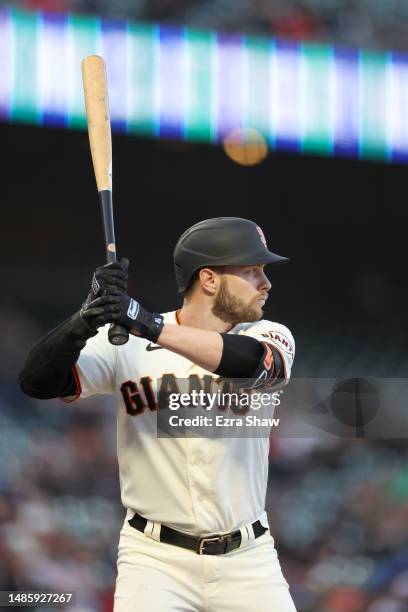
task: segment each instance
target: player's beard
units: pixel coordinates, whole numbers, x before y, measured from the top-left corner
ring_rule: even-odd
[[[248,303],[233,295],[230,291],[225,277],[222,277],[220,287],[213,304],[212,313],[224,322],[236,324],[242,322],[254,322],[260,320],[263,314],[262,308],[255,305],[260,295],[257,295]]]

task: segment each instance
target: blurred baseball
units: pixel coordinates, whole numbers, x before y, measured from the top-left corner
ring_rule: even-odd
[[[236,128],[228,133],[224,138],[223,145],[225,153],[235,162],[242,165],[249,166],[260,163],[268,155],[268,147],[265,139],[260,132],[252,128]]]

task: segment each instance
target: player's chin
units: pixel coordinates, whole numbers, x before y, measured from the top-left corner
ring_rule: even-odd
[[[263,318],[264,312],[263,308],[261,307],[257,310],[259,311],[257,317],[256,321],[257,320],[259,320]]]
[[[257,299],[253,305],[255,311],[258,312],[259,316],[259,317],[263,316],[265,304],[266,304],[266,300],[264,299]]]
[[[260,320],[263,316],[263,307],[258,305],[253,305],[250,310],[246,319],[249,322],[255,322]]]

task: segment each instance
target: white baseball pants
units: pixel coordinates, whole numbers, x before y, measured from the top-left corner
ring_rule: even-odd
[[[224,555],[199,555],[190,550],[160,542],[137,531],[125,521],[120,537],[118,556],[118,574],[116,584],[114,612],[296,612],[287,583],[283,577],[273,539],[268,530],[263,536],[246,542],[244,546]]]

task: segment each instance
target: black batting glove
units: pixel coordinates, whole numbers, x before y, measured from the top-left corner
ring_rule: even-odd
[[[123,294],[119,296],[112,294],[105,296],[119,301],[111,302],[113,308],[111,316],[111,320],[127,328],[131,334],[140,337],[145,338],[152,342],[157,342],[164,324],[162,315],[155,313],[151,313],[142,307],[140,303],[127,295]]]
[[[83,305],[83,307],[96,299],[108,293],[120,295],[122,293],[126,293],[128,276],[129,260],[126,258],[121,258],[120,262],[115,262],[97,267],[93,275],[91,285],[91,289]]]
[[[114,316],[120,315],[122,301],[120,295],[104,295],[93,300],[94,301],[84,303],[79,313],[81,320],[92,332],[96,332],[98,328],[114,321],[115,320]]]
[[[108,323],[112,322],[112,315],[117,314],[119,310],[117,305],[120,301],[119,296],[127,293],[127,285],[129,262],[128,258],[121,258],[120,262],[115,262],[97,267],[93,275],[90,292],[82,305],[79,315],[81,321],[84,325],[84,331],[88,330],[94,335],[99,327],[101,327]]]

